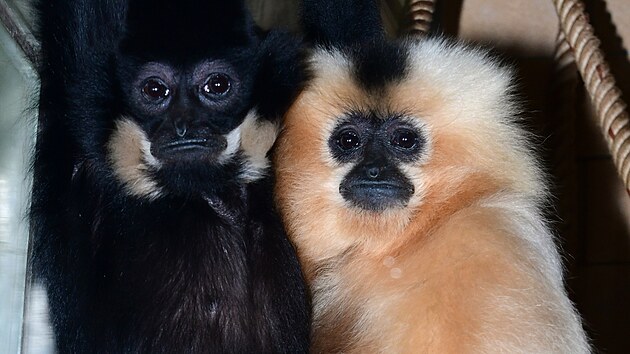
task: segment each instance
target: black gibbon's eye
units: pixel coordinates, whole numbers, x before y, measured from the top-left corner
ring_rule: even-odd
[[[148,98],[153,101],[162,100],[168,97],[170,93],[170,89],[161,81],[157,79],[149,79],[145,84],[142,90],[143,94]]]
[[[203,90],[206,95],[224,95],[230,90],[231,86],[231,80],[227,75],[219,73],[212,73],[204,85]]]
[[[398,129],[393,133],[390,141],[391,145],[404,149],[408,150],[413,148],[417,145],[418,141],[418,135],[413,131],[409,129]]]
[[[348,129],[339,133],[336,140],[337,145],[343,150],[345,151],[354,149],[360,146],[361,142],[359,135],[353,130]]]

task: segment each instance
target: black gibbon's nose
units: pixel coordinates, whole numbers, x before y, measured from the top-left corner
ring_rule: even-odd
[[[377,166],[366,167],[366,173],[369,179],[374,179],[380,176],[381,168]]]
[[[174,121],[174,125],[177,135],[182,138],[186,135],[188,129],[186,121],[182,119],[178,119]]]

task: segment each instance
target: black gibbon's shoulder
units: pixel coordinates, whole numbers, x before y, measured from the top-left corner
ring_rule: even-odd
[[[307,352],[310,310],[300,268],[272,202],[268,154],[277,134],[281,116],[303,82],[299,40],[282,33],[259,34],[242,1],[65,0],[37,2],[42,55],[40,106],[41,114],[33,167],[34,177],[31,216],[34,273],[46,288],[57,348],[60,353],[89,352]]]

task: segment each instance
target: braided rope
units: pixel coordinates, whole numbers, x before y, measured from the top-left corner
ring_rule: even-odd
[[[593,29],[588,22],[583,3],[579,0],[553,0],[557,12],[560,19],[560,25],[569,45],[573,50],[579,70],[589,94],[592,100],[599,119],[599,123],[613,157],[614,162],[628,192],[630,195],[630,117],[627,112],[627,105],[623,102],[621,92],[617,87],[614,79],[599,47],[599,41],[595,35]]]
[[[411,22],[409,30],[410,34],[415,35],[425,35],[429,31],[431,24],[434,11],[435,4],[435,0],[411,0],[410,4],[410,8]]]

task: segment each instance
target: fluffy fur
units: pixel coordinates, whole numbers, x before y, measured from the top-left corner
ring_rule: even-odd
[[[374,0],[369,8],[348,6],[358,1],[305,1],[304,9],[305,24],[316,44],[309,61],[313,79],[288,111],[275,156],[277,167],[276,198],[311,289],[314,312],[312,353],[381,353],[586,353],[590,351],[579,317],[564,290],[561,260],[540,209],[547,196],[544,178],[525,135],[516,122],[520,110],[512,95],[512,74],[480,49],[440,39],[404,40],[390,43],[370,29],[349,39],[344,29],[365,19],[371,24],[378,15]],[[331,151],[330,140],[335,126],[354,111],[383,120],[401,117],[412,122],[422,139],[422,151],[414,161],[397,163],[415,189],[407,204],[373,211],[358,207],[342,196],[340,184],[356,164],[340,162]],[[311,9],[326,8],[325,14]]]
[[[46,288],[57,349],[61,353],[211,352],[216,353],[275,352],[307,352],[310,322],[308,300],[299,265],[272,203],[272,180],[266,155],[276,137],[279,118],[302,80],[296,40],[280,33],[258,34],[241,1],[54,0],[37,2],[43,56],[41,74],[40,121],[35,160],[31,224],[33,235],[33,271]],[[227,92],[213,93],[210,79],[220,74],[230,83]],[[227,85],[219,80],[216,86],[225,89]]]

